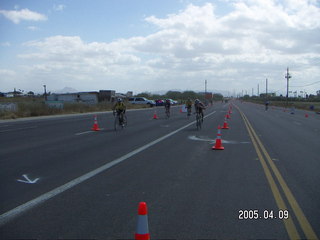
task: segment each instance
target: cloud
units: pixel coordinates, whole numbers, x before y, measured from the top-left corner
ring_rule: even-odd
[[[62,12],[66,7],[65,5],[61,4],[57,5],[54,5],[53,8],[54,11]]]
[[[31,11],[28,9],[23,9],[21,10],[9,10],[11,11],[5,10],[0,10],[0,14],[2,14],[2,15],[16,24],[19,24],[21,20],[22,21],[43,21],[47,20],[47,17],[45,15],[35,12]]]
[[[32,31],[36,31],[40,29],[39,28],[35,26],[28,26],[28,29]]]
[[[10,47],[11,45],[11,43],[9,42],[2,42],[1,41],[0,46],[5,47]]]
[[[284,0],[286,1],[256,0],[233,1],[227,0],[232,10],[223,16],[216,13],[217,7],[209,2],[201,6],[190,4],[184,9],[174,14],[170,14],[163,18],[152,16],[146,17],[145,21],[149,24],[156,27],[156,31],[148,35],[116,40],[111,42],[84,42],[80,36],[54,36],[44,39],[25,43],[25,47],[30,48],[30,53],[19,54],[19,58],[27,60],[27,71],[33,77],[45,77],[52,80],[52,84],[60,84],[67,79],[69,85],[81,90],[109,88],[113,89],[142,91],[147,90],[169,90],[173,88],[203,90],[203,79],[208,79],[208,87],[214,88],[234,90],[249,87],[251,93],[251,88],[268,78],[271,90],[285,87],[284,73],[287,66],[293,69],[291,81],[309,82],[316,81],[320,76],[318,65],[320,60],[320,22],[320,11],[315,1]],[[283,81],[283,87],[279,82]]]
[[[16,73],[12,70],[8,69],[0,69],[0,75],[1,77],[10,76],[14,76],[15,74]]]

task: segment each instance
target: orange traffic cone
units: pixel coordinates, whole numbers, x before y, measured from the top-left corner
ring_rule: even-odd
[[[308,114],[306,112],[305,117],[308,118]]]
[[[93,131],[100,131],[100,128],[98,126],[97,115],[95,115],[94,118],[94,124],[92,128]]]
[[[158,119],[158,117],[156,113],[156,111],[154,111],[153,119]]]
[[[218,127],[218,131],[217,135],[220,136],[221,136],[221,128],[219,124]]]
[[[215,145],[211,148],[214,150],[224,150],[224,147],[222,145],[221,133],[220,128],[220,124],[218,127],[217,139],[216,137]]]
[[[137,227],[135,235],[135,240],[150,240],[150,236],[148,226],[148,225],[147,206],[145,202],[141,202],[139,203],[138,212],[138,218]]]
[[[221,128],[224,129],[229,129],[229,127],[227,123],[226,118],[225,118],[223,127]]]
[[[231,119],[230,114],[229,116],[229,112],[226,116],[227,119]]]

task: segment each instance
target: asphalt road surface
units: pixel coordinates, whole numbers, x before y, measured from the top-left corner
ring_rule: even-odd
[[[179,111],[181,107],[174,107],[170,118],[166,120],[164,108],[158,108],[127,111],[128,124],[125,129],[115,132],[113,128],[113,117],[111,113],[98,113],[98,123],[102,131],[92,132],[93,115],[89,114],[0,122],[0,180],[1,186],[0,239],[133,239],[136,231],[138,203],[144,201],[148,205],[149,232],[152,239],[319,239],[320,232],[320,115],[304,111],[286,112],[279,108],[271,107],[267,111],[260,105],[235,101],[231,103],[216,103],[206,109],[202,129],[198,131],[195,124],[195,114],[188,120],[186,114]],[[227,122],[230,128],[221,130],[224,150],[212,150],[217,136],[218,125],[223,125],[225,116],[231,107],[232,112]],[[152,119],[155,112],[160,119]]]

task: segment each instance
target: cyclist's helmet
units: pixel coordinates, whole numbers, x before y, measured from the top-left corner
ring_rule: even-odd
[[[195,104],[199,104],[200,102],[199,98],[198,100],[197,98],[195,101]]]
[[[117,101],[119,102],[122,102],[122,99],[120,98],[119,97]]]
[[[166,99],[166,102],[169,103],[170,103],[170,99]]]

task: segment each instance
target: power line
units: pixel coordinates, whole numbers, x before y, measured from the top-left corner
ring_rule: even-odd
[[[309,84],[301,86],[290,86],[293,87],[305,87],[310,86],[315,84],[320,83],[320,81],[319,81]]]

